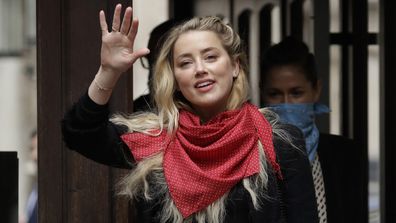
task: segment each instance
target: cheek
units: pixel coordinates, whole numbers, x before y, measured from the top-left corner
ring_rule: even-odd
[[[294,103],[313,103],[315,102],[314,98],[312,94],[306,94],[301,97],[297,98],[296,99]]]
[[[176,89],[183,92],[188,86],[189,86],[190,82],[189,78],[185,75],[181,74],[183,73],[179,73],[175,75],[175,79]]]
[[[279,99],[274,97],[265,97],[264,100],[265,103],[270,104],[278,104],[283,102]]]
[[[304,100],[308,103],[312,103],[316,102],[316,91],[312,90],[310,91],[305,95]]]

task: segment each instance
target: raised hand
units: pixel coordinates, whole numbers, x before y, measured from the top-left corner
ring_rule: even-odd
[[[111,28],[111,32],[109,32],[105,17],[105,14],[103,10],[99,12],[99,17],[102,34],[101,61],[101,69],[114,74],[118,75],[130,68],[137,59],[149,53],[147,48],[140,49],[135,51],[133,50],[134,42],[138,29],[138,21],[135,17],[132,21],[133,13],[132,8],[128,7],[125,11],[124,17],[121,25],[121,4],[118,4],[115,9]]]
[[[128,7],[125,11],[121,25],[121,11],[122,7],[119,3],[115,9],[113,20],[110,33],[109,31],[104,12],[100,11],[99,16],[100,24],[102,32],[101,63],[99,70],[91,84],[88,90],[88,94],[91,99],[98,104],[106,104],[110,98],[112,91],[118,80],[121,74],[131,67],[134,62],[139,58],[149,53],[149,49],[145,48],[137,50],[133,49],[135,39],[138,29],[138,19],[132,19],[133,15],[132,8]]]

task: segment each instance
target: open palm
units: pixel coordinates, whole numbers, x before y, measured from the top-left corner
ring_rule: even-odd
[[[125,11],[124,17],[121,24],[120,14],[122,5],[118,4],[115,9],[112,26],[111,32],[109,32],[107,23],[106,22],[105,15],[102,10],[99,17],[102,33],[101,62],[102,69],[112,72],[116,74],[120,74],[124,72],[131,67],[134,62],[139,58],[149,53],[149,50],[146,48],[134,51],[133,49],[134,43],[138,28],[138,19],[132,19],[133,13],[131,7],[128,7]]]

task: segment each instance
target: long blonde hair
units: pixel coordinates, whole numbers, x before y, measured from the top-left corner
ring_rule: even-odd
[[[154,70],[153,82],[154,98],[157,109],[155,112],[149,112],[134,114],[128,117],[117,115],[113,117],[111,121],[115,123],[127,126],[130,132],[136,131],[151,135],[150,130],[166,130],[168,134],[172,134],[178,129],[179,113],[179,109],[181,108],[193,111],[188,101],[176,89],[176,82],[173,70],[173,48],[180,35],[190,31],[210,31],[215,33],[221,41],[224,48],[232,61],[238,61],[239,71],[238,75],[234,80],[227,104],[227,110],[231,110],[239,108],[242,104],[248,100],[248,94],[249,90],[247,78],[248,71],[246,54],[244,47],[240,38],[229,25],[225,24],[220,18],[214,17],[205,17],[203,18],[194,18],[173,28],[168,35],[157,58]],[[160,214],[161,222],[166,222],[170,220],[174,222],[188,222],[192,219],[183,219],[170,198],[166,183],[164,178],[162,166],[162,160],[163,154],[159,153],[140,162],[132,172],[120,182],[120,194],[126,195],[132,198],[150,200],[155,196],[160,196],[164,198],[162,202],[164,207]],[[243,180],[243,186],[251,196],[255,209],[260,209],[260,203],[259,199],[265,191],[268,179],[266,158],[260,141],[257,146],[260,152],[261,170],[259,174],[253,177]],[[223,221],[225,214],[225,202],[227,195],[226,193],[223,197],[216,201],[205,209],[193,215],[198,222],[209,222],[218,223]],[[150,192],[153,185],[157,187],[153,194]]]

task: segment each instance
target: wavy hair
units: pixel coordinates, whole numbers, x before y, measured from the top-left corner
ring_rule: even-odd
[[[173,50],[176,42],[182,34],[192,31],[209,31],[215,33],[221,41],[224,48],[232,61],[238,61],[239,73],[235,79],[229,96],[226,109],[231,110],[239,108],[248,100],[248,95],[249,89],[247,77],[248,70],[246,54],[243,44],[237,33],[228,25],[219,18],[215,17],[206,17],[202,18],[194,18],[174,27],[169,33],[158,55],[154,68],[153,85],[156,108],[155,112],[136,113],[129,116],[117,115],[112,117],[111,121],[116,124],[127,126],[130,132],[136,131],[151,135],[150,130],[166,130],[168,134],[172,134],[178,129],[179,111],[181,108],[192,111],[190,104],[183,96],[180,92],[176,91],[176,81],[173,68]],[[151,200],[159,196],[165,199],[161,201],[163,208],[159,216],[161,222],[188,222],[193,219],[183,219],[181,215],[170,198],[167,186],[164,178],[162,164],[164,154],[160,153],[151,157],[147,157],[134,168],[129,175],[122,180],[119,185],[119,194],[126,195],[133,199],[140,199]],[[267,169],[267,161],[260,141],[257,146],[260,152],[261,169],[259,174],[243,180],[243,186],[251,197],[253,204],[256,209],[260,208],[260,200],[265,194],[268,180]],[[227,193],[222,198],[192,216],[198,222],[205,222],[218,223],[223,222],[225,214],[225,209]],[[271,116],[272,112],[266,109],[262,113],[267,116]],[[271,125],[275,126],[277,119],[272,117]]]

